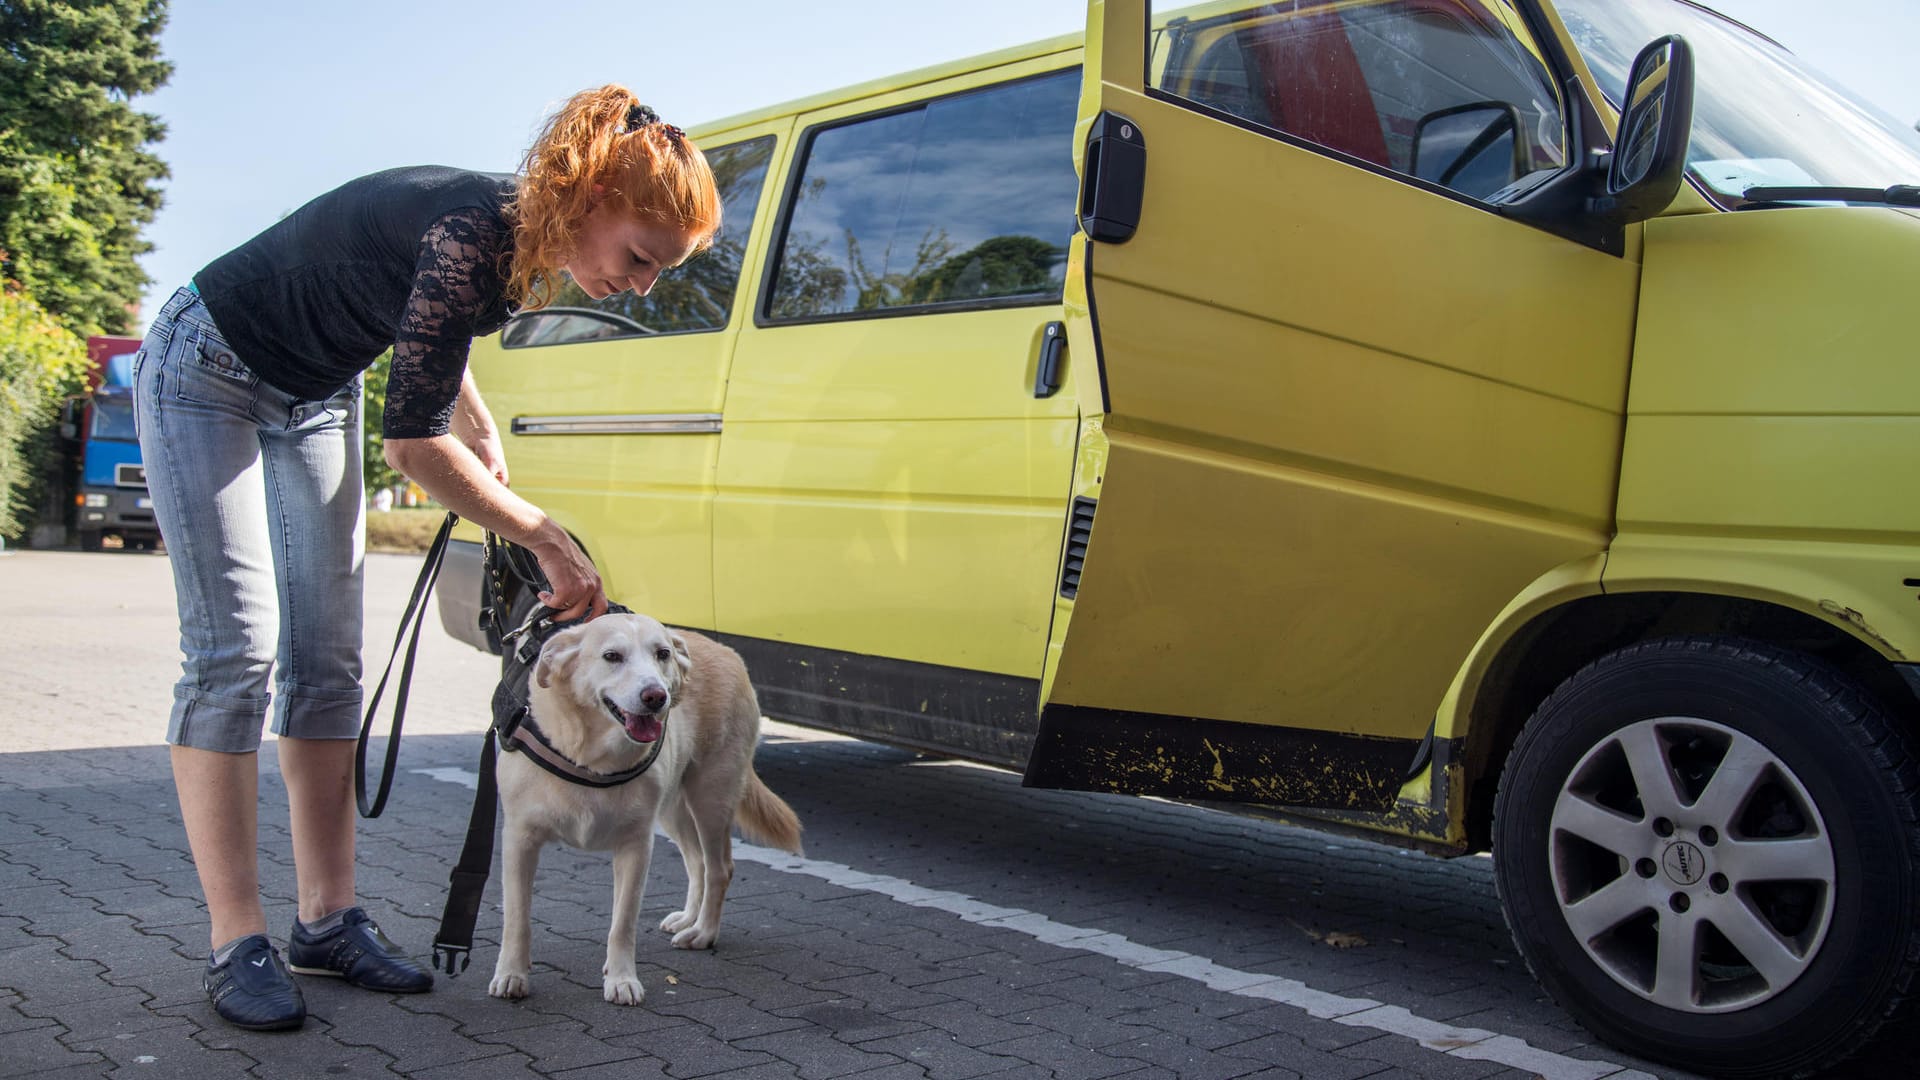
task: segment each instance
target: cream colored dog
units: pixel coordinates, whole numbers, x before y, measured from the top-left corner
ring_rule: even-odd
[[[661,740],[657,759],[643,774],[619,786],[599,788],[569,782],[528,761],[526,752],[501,754],[497,774],[505,820],[502,857],[504,920],[501,948],[488,993],[518,999],[530,993],[530,900],[539,851],[551,842],[614,853],[613,916],[602,973],[606,1001],[633,1006],[645,996],[635,968],[636,927],[657,821],[681,851],[689,884],[685,904],[659,923],[677,948],[700,949],[714,944],[733,868],[730,828],[736,818],[749,839],[798,854],[801,825],[792,809],[761,782],[752,768],[761,714],[743,663],[734,651],[696,633],[670,631],[655,620],[638,614],[609,614],[548,639],[530,677],[530,715],[555,751],[598,775],[614,775],[639,765]]]

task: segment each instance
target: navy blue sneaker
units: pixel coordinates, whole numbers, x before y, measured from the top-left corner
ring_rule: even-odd
[[[247,1030],[272,1031],[299,1028],[307,1017],[303,995],[290,979],[284,961],[265,935],[257,934],[242,939],[224,963],[214,964],[211,954],[204,979],[204,987],[216,1013],[230,1024]]]
[[[432,989],[433,974],[408,958],[379,929],[361,908],[356,906],[346,910],[341,925],[319,936],[308,932],[296,918],[290,939],[289,956],[292,972],[343,978],[351,986],[389,993],[418,993]]]

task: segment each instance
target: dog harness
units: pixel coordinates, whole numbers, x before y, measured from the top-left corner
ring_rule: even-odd
[[[574,762],[555,748],[538,726],[530,711],[531,673],[547,640],[561,631],[584,621],[553,622],[544,611],[537,611],[523,625],[502,635],[504,644],[511,648],[492,700],[493,724],[502,752],[525,752],[528,760],[558,778],[584,786],[604,788],[622,785],[642,775],[655,763],[665,740],[664,734],[654,741],[646,757],[632,768],[611,774],[598,773]],[[607,614],[629,613],[631,609],[610,602]]]

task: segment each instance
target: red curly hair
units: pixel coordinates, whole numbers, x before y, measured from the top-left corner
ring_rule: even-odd
[[[577,93],[549,119],[522,162],[514,205],[514,252],[507,283],[508,296],[530,311],[551,302],[555,278],[574,248],[582,223],[598,198],[614,200],[634,218],[677,226],[696,238],[695,251],[708,247],[721,224],[721,200],[711,168],[700,150],[679,129],[663,123],[624,86],[610,84]]]

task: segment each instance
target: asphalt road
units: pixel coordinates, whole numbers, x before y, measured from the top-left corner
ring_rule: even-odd
[[[0,554],[0,731],[0,1076],[46,1076],[764,1077],[1243,1077],[1624,1080],[1685,1077],[1600,1046],[1540,992],[1507,939],[1484,858],[1449,861],[1157,800],[1024,790],[1014,775],[770,722],[756,762],[761,777],[797,809],[807,830],[804,859],[742,845],[719,944],[710,952],[675,951],[653,927],[683,896],[684,876],[671,843],[658,843],[640,923],[644,1004],[625,1009],[600,1000],[599,969],[612,892],[605,855],[549,849],[535,887],[534,996],[512,1004],[485,995],[499,927],[497,878],[481,911],[473,970],[416,999],[309,982],[310,1023],[297,1034],[251,1035],[222,1027],[198,987],[206,934],[161,740],[178,653],[165,555],[25,551]],[[497,664],[429,625],[423,638],[399,781],[387,815],[363,826],[358,864],[362,897],[394,938],[424,956],[466,824],[471,778]],[[262,756],[263,884],[275,928],[290,920],[294,885],[271,737]],[[369,666],[377,676],[419,561],[411,556],[369,556]]]

